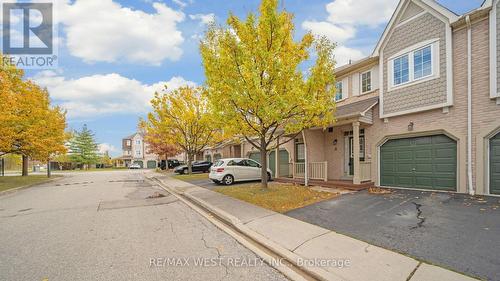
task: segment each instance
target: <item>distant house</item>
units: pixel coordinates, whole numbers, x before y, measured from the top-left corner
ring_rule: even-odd
[[[135,133],[122,139],[122,156],[116,159],[115,160],[115,167],[128,167],[132,164],[137,164],[143,168],[153,169],[158,167],[160,162],[160,158],[157,154],[149,153],[148,144],[144,140],[144,135],[141,133]]]

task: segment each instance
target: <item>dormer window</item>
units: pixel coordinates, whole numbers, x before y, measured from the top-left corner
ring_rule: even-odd
[[[339,101],[343,99],[343,84],[340,80],[340,82],[336,82],[336,88],[335,101]]]
[[[396,88],[407,84],[411,84],[439,77],[439,40],[435,39],[420,43],[406,49],[395,55],[394,57],[389,59],[388,67],[389,83],[389,88]]]
[[[414,78],[415,80],[423,78],[432,75],[432,51],[431,46],[427,46],[423,48],[414,52],[413,54],[414,62]]]
[[[409,70],[408,55],[405,55],[398,58],[394,59],[393,63],[394,75],[394,85],[400,85],[408,82],[409,80]]]
[[[368,71],[361,74],[361,83],[362,93],[365,93],[371,91],[372,87],[371,78],[371,71]]]

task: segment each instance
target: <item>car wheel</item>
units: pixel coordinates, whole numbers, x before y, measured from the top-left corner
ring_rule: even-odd
[[[229,175],[226,175],[222,180],[222,182],[226,185],[232,185],[234,183],[234,179],[233,176]]]
[[[270,181],[272,181],[272,178],[270,173],[268,171],[267,176],[268,183]]]

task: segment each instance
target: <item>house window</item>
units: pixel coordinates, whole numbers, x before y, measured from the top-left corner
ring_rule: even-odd
[[[140,150],[136,150],[136,155],[141,155],[141,151]]]
[[[140,140],[136,140],[136,144],[139,145],[140,145],[141,141]]]
[[[416,45],[402,51],[403,55],[396,55],[397,57],[389,60],[389,69],[388,73],[393,76],[388,79],[391,82],[389,87],[394,87],[409,83],[411,83],[428,78],[439,77],[439,41],[431,42],[427,41]]]
[[[394,59],[393,64],[393,69],[394,85],[400,85],[409,82],[409,70],[408,55],[405,55],[398,58]]]
[[[342,82],[336,82],[336,90],[335,101],[338,101],[343,99],[343,86]]]
[[[432,51],[431,46],[427,46],[427,47],[421,49],[414,52],[413,56],[414,62],[414,78],[415,80],[426,77],[432,75]]]
[[[130,146],[131,145],[131,141],[129,140],[127,140],[126,143],[127,146]]]
[[[365,93],[371,91],[371,73],[369,70],[368,72],[362,73],[361,76],[362,89],[362,93]]]
[[[296,162],[305,162],[305,154],[304,143],[296,143]]]

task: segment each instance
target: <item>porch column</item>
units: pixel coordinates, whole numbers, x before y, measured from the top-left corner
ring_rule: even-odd
[[[280,169],[279,171],[280,165],[279,142],[279,136],[276,141],[275,158],[275,171],[276,171],[274,176],[275,178],[279,178],[280,176]]]
[[[304,145],[304,163],[305,161],[304,181],[305,186],[308,186],[309,181],[308,164],[308,158],[307,143],[305,135],[305,130],[303,130],[302,133]]]
[[[360,168],[360,146],[359,133],[359,129],[360,123],[358,122],[353,122],[352,127],[353,125],[353,156],[354,160],[353,165],[354,163],[354,168],[353,183],[355,184],[359,184],[361,183]]]

